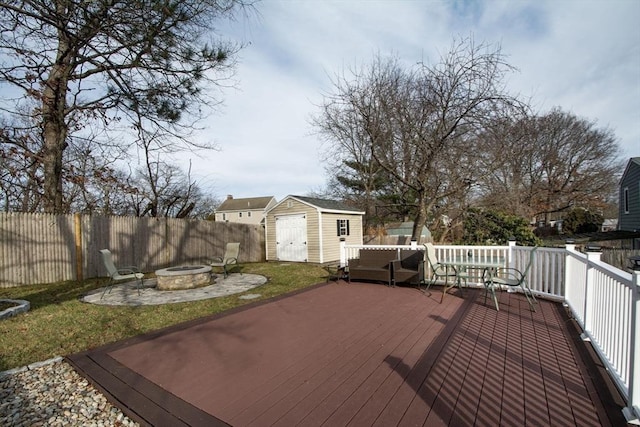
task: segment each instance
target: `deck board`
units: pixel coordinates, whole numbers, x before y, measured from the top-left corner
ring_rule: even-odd
[[[251,304],[243,308],[68,357],[80,373],[93,380],[117,404],[143,422],[156,426],[162,413],[188,425],[213,425],[256,426],[333,425],[337,426],[446,425],[579,425],[583,426],[622,425],[621,400],[594,365],[586,345],[576,337],[577,332],[560,303],[541,300],[532,313],[522,294],[499,293],[500,311],[478,290],[453,291],[440,303],[440,288],[427,294],[412,288],[392,288],[377,284],[337,282],[319,286],[271,301]]]

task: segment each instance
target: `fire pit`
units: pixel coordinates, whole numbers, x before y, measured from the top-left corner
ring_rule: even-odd
[[[212,269],[210,266],[194,265],[188,265],[186,266],[172,267],[164,269],[156,270],[157,284],[157,289],[162,290],[179,290],[190,289],[209,285],[211,282],[211,273]]]

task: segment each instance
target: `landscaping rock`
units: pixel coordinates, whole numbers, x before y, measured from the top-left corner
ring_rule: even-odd
[[[89,382],[77,374],[71,366],[59,357],[43,363],[32,364],[28,367],[0,373],[0,421],[0,425],[8,427],[39,426],[139,426],[127,417],[116,407],[110,404],[105,397],[89,384]]]

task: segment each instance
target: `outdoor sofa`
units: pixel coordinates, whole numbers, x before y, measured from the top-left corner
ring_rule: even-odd
[[[412,285],[418,285],[424,280],[424,251],[420,250],[411,250],[403,249],[400,253],[400,259],[392,260],[391,267],[392,285],[400,283],[408,283]]]
[[[392,286],[391,269],[390,263],[397,258],[397,250],[393,249],[360,249],[358,259],[352,259],[348,261],[348,267],[349,281],[358,280],[380,282],[385,282],[388,286]]]

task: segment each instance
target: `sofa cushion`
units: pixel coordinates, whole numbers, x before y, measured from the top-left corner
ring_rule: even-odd
[[[377,249],[361,249],[359,252],[359,265],[362,266],[384,268],[388,268],[390,262],[397,258],[397,250]]]

